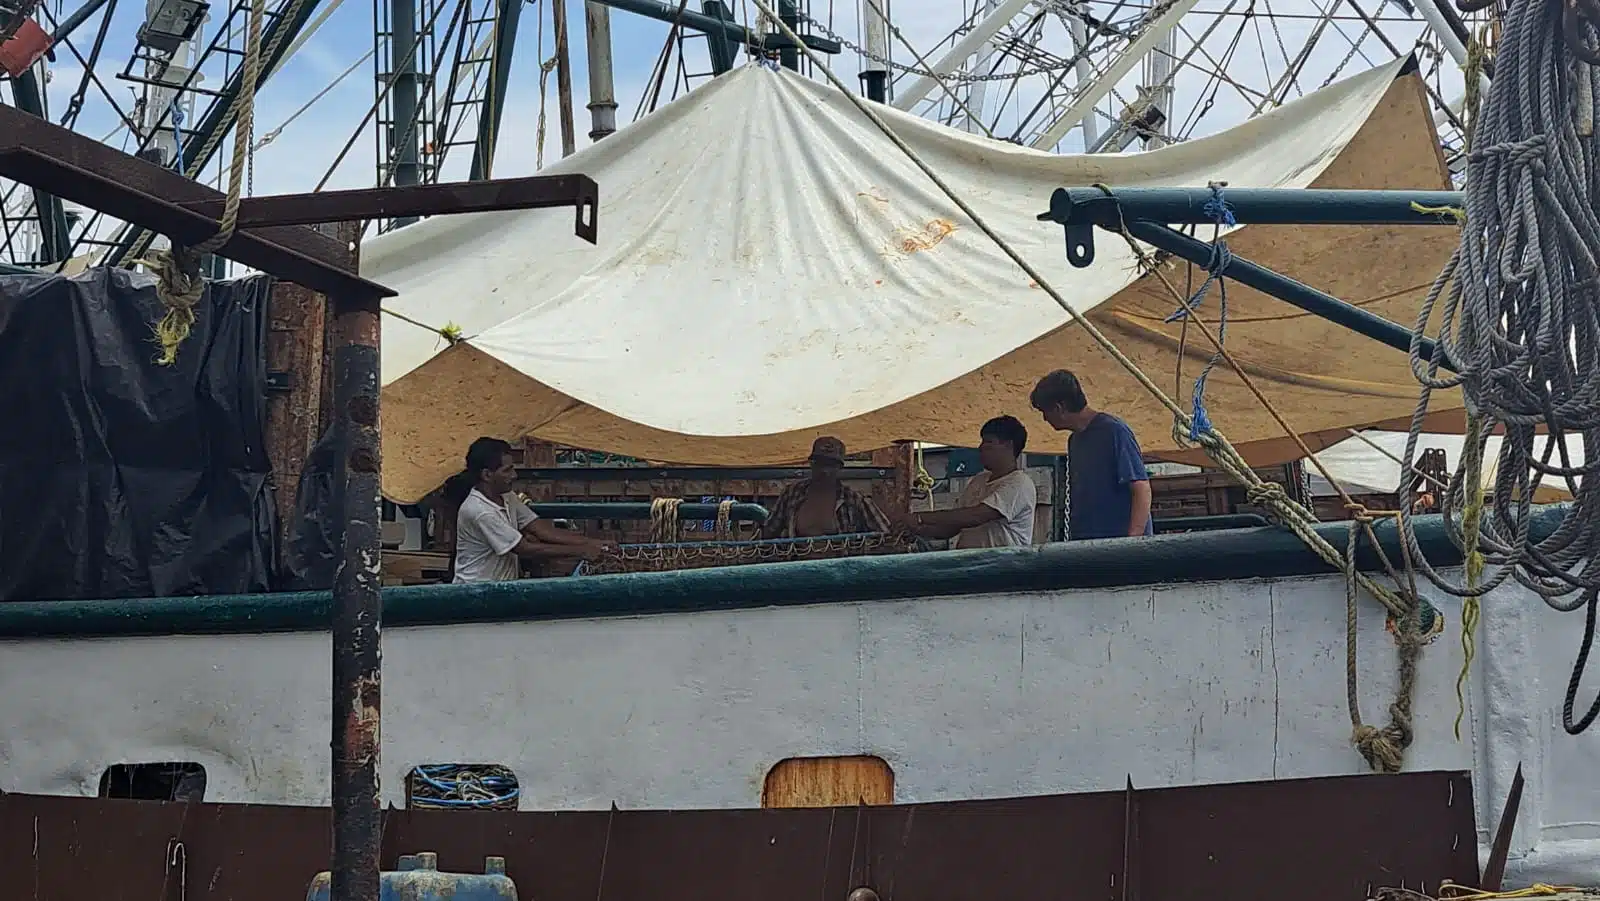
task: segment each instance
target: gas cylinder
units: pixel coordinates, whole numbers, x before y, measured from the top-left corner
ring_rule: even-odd
[[[503,857],[486,857],[483,874],[439,872],[437,868],[437,855],[431,851],[399,857],[398,870],[380,873],[379,901],[517,901],[515,885],[505,874],[505,861]],[[325,871],[315,875],[307,894],[307,901],[330,901],[331,873]]]

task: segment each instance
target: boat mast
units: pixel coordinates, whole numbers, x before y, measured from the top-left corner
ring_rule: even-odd
[[[615,113],[617,106],[614,89],[610,13],[610,7],[592,0],[585,2],[586,45],[590,101],[587,106],[591,114],[591,130],[589,134],[592,141],[598,141],[616,131]]]
[[[869,100],[880,103],[887,103],[889,76],[888,60],[890,59],[889,46],[888,0],[862,0],[860,19],[863,24],[866,54],[862,58],[862,68],[860,75],[863,85],[863,93]]]

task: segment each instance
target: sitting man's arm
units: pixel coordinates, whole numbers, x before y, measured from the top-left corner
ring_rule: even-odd
[[[597,543],[583,546],[547,543],[536,538],[524,535],[513,550],[517,556],[526,559],[552,559],[580,557],[587,560],[594,560],[603,555]]]
[[[617,549],[614,542],[592,539],[580,533],[561,528],[553,522],[543,519],[535,519],[523,528],[524,535],[538,542],[568,549],[569,556],[573,549],[584,550],[593,550],[599,553],[604,553]]]
[[[546,543],[517,530],[504,518],[493,512],[482,510],[474,510],[469,514],[471,527],[483,535],[490,549],[497,555],[512,553],[521,558],[534,559],[546,559],[574,555],[574,548]],[[511,515],[520,516],[518,511],[513,510]]]
[[[997,508],[986,503],[940,511],[921,512],[908,514],[900,523],[903,528],[920,537],[932,539],[946,539],[955,537],[963,530],[1001,519],[1003,515]]]
[[[582,556],[589,559],[617,550],[614,543],[595,540],[576,532],[560,528],[553,522],[537,517],[531,509],[517,498],[510,497],[508,503],[524,537],[538,544],[562,549],[564,553],[554,554],[541,553],[537,555],[546,558],[550,556]]]

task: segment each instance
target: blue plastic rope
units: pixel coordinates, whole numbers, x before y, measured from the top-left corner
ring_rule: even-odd
[[[1214,282],[1218,285],[1219,309],[1218,345],[1225,345],[1227,322],[1227,304],[1226,281],[1223,275],[1232,259],[1231,251],[1221,237],[1214,236],[1211,246],[1211,254],[1207,264],[1207,277],[1199,288],[1189,299],[1187,304],[1165,319],[1167,324],[1187,318],[1191,309],[1199,309]],[[1192,410],[1189,437],[1191,441],[1198,440],[1199,435],[1212,430],[1212,424],[1204,404],[1204,393],[1208,376],[1222,356],[1219,350],[1210,357],[1195,382],[1192,394]],[[1222,228],[1237,225],[1236,217],[1224,197],[1221,184],[1213,182],[1209,186],[1211,195],[1202,208],[1203,212],[1212,218],[1219,236]]]
[[[520,796],[520,790],[514,779],[488,772],[465,781],[457,777],[464,774],[472,775],[476,767],[457,765],[417,766],[412,773],[424,784],[445,797],[436,797],[412,795],[412,807],[490,808],[517,800]],[[494,794],[490,797],[474,798],[463,797],[463,782]]]

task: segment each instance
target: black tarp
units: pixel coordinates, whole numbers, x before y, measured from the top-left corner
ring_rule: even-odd
[[[265,434],[265,341],[271,278],[264,276],[211,284],[196,310],[196,323],[171,366],[156,365],[152,328],[164,312],[150,278],[123,270],[96,269],[74,278],[40,275],[0,275],[0,600],[138,597],[271,591],[276,528]]]
[[[343,518],[344,497],[340,449],[342,445],[341,429],[337,423],[330,427],[308,453],[297,488],[296,501],[285,557],[284,590],[326,590],[333,586],[342,554],[345,524]]]

